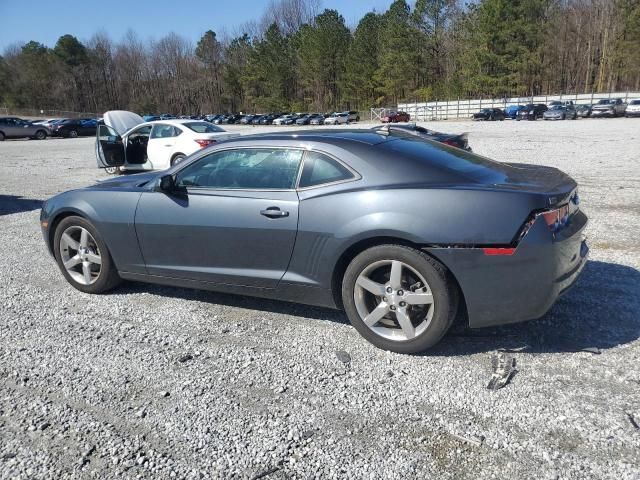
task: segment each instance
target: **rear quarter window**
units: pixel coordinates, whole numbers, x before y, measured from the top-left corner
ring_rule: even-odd
[[[337,161],[321,153],[310,151],[306,155],[302,172],[299,184],[300,188],[310,187],[347,180],[354,178],[353,173]]]

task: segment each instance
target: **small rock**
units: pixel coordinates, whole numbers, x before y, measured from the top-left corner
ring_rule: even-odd
[[[342,350],[339,350],[335,352],[335,354],[339,361],[346,365],[350,364],[351,360],[351,356],[347,352]]]
[[[158,393],[161,398],[165,398],[170,396],[170,392],[166,391],[162,391]]]
[[[193,355],[189,354],[186,354],[179,357],[178,357],[177,361],[180,363],[184,363],[189,361],[193,359]]]

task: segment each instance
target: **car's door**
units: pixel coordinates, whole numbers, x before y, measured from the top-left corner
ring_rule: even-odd
[[[225,284],[270,288],[275,287],[286,271],[296,239],[298,218],[298,198],[295,187],[303,153],[302,149],[275,148],[271,147],[249,148],[244,147],[215,151],[184,167],[174,175],[178,190],[174,193],[151,191],[142,194],[136,213],[136,229],[148,272],[155,275]]]
[[[19,137],[23,136],[22,128],[20,124],[19,119],[13,118],[5,118],[3,129],[7,137]]]
[[[97,137],[95,146],[96,150],[96,159],[99,168],[106,168],[110,167],[123,166],[126,160],[125,147],[122,138],[115,129],[111,126],[99,123],[96,134]]]
[[[171,124],[161,123],[154,123],[147,146],[147,156],[154,168],[159,169],[169,168],[171,158],[176,152],[175,150],[177,138],[183,131]]]

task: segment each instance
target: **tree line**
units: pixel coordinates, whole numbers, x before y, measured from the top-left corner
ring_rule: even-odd
[[[545,94],[640,89],[640,0],[481,0],[464,5],[460,0],[395,0],[385,12],[367,12],[352,29],[337,10],[320,10],[318,0],[273,0],[260,21],[241,25],[236,35],[220,35],[208,30],[196,44],[173,32],[157,40],[143,41],[132,31],[116,43],[102,32],[83,42],[70,34],[61,36],[52,49],[36,41],[9,47],[0,58],[0,106],[102,112],[111,109],[125,109],[140,112],[199,113],[249,111],[320,111],[388,106],[404,101],[484,97],[524,96]]]

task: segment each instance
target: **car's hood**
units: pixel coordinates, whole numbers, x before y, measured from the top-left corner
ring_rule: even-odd
[[[599,105],[594,105],[592,108],[592,110],[606,110],[614,108],[614,104],[597,104]]]
[[[164,173],[164,171],[158,172],[157,170],[152,172],[148,172],[130,175],[124,175],[113,177],[100,181],[96,184],[88,188],[104,189],[107,188],[119,188],[126,189],[139,188],[147,184]]]
[[[117,110],[115,111],[109,111],[104,114],[104,121],[105,125],[110,126],[121,136],[129,130],[140,124],[144,123],[144,119],[134,112]]]

